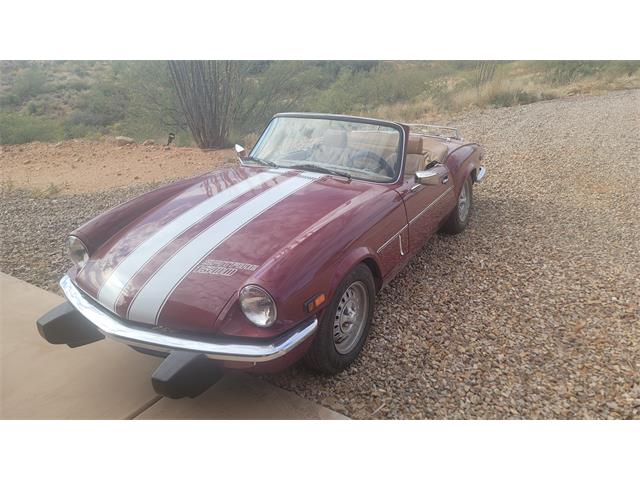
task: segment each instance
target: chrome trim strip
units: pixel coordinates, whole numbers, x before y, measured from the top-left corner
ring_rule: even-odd
[[[415,221],[441,200],[441,199],[445,197],[445,195],[452,191],[452,187],[449,187],[432,202],[420,212],[409,221],[409,225],[413,223]]]
[[[385,248],[397,237],[406,229],[408,228],[408,224],[401,229],[387,240],[384,244],[377,249],[377,253],[379,253]]]
[[[448,130],[456,132],[454,138],[458,140],[462,140],[459,129],[457,127],[453,127],[441,125],[425,124],[406,124],[411,127],[421,128],[425,130],[434,129]],[[442,138],[442,135],[424,135],[427,136],[433,136]]]
[[[198,339],[194,337],[178,336],[151,330],[139,328],[123,323],[119,318],[96,306],[75,286],[66,274],[60,281],[60,285],[65,295],[69,301],[80,313],[106,336],[116,341],[129,345],[162,352],[169,352],[173,350],[183,350],[201,353],[212,359],[251,362],[264,362],[276,359],[289,352],[311,336],[317,328],[318,324],[317,318],[313,317],[302,323],[291,331],[284,334],[274,339],[269,339],[262,343],[247,344],[235,342],[229,339],[220,339],[208,338]]]

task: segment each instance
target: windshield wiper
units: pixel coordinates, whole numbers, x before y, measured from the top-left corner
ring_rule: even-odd
[[[243,159],[245,161],[250,161],[268,166],[279,168],[281,166],[271,161],[266,159],[262,159],[255,157],[248,156]]]
[[[350,180],[352,179],[351,175],[347,173],[334,170],[330,169],[320,166],[312,164],[293,164],[286,167],[296,169],[313,171],[321,173],[325,173],[344,177]]]

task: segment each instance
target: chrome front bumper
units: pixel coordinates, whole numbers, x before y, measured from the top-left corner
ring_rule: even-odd
[[[76,310],[106,336],[116,341],[132,346],[162,352],[169,352],[179,350],[200,353],[212,359],[248,362],[266,362],[279,358],[292,350],[312,335],[317,328],[318,322],[315,317],[307,320],[288,332],[278,337],[262,341],[255,339],[250,343],[246,343],[227,339],[190,336],[186,335],[175,335],[133,326],[124,322],[117,316],[96,305],[85,296],[73,283],[69,277],[65,275],[60,281],[60,285],[66,297]]]

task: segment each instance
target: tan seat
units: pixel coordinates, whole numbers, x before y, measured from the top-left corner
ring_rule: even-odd
[[[322,152],[324,160],[327,163],[335,165],[344,165],[348,157],[347,146],[347,133],[345,130],[337,129],[329,129],[324,132],[322,142]]]
[[[424,140],[422,136],[414,134],[410,134],[407,143],[407,154],[423,154],[423,142]]]
[[[405,169],[405,176],[413,176],[416,171],[423,169],[426,164],[425,161],[425,156],[423,152],[424,145],[423,144],[424,139],[422,136],[410,133],[407,144],[407,151]]]
[[[334,128],[330,128],[325,131],[323,135],[323,145],[327,146],[327,147],[344,149],[347,145],[347,133],[345,130]]]
[[[393,171],[396,171],[398,158],[398,136],[397,132],[374,131],[356,131],[349,132],[348,137],[348,147],[353,151],[357,151],[366,150],[375,152],[383,158]],[[373,169],[377,169],[378,173],[385,173],[376,165],[372,165]]]
[[[444,162],[447,156],[448,152],[447,146],[440,141],[434,138],[428,137],[423,137],[423,143],[422,141],[423,150],[426,159],[426,163],[433,161],[440,163]]]
[[[404,174],[406,176],[412,176],[418,171],[423,170],[426,164],[425,161],[425,156],[422,154],[408,154],[406,157],[405,171]]]

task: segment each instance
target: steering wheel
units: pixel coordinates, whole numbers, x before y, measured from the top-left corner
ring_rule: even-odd
[[[350,157],[346,162],[348,167],[354,167],[354,163],[358,160],[365,159],[369,159],[373,161],[377,164],[378,171],[382,170],[390,177],[394,177],[395,173],[391,167],[382,156],[379,155],[374,152],[366,150],[363,150]]]

